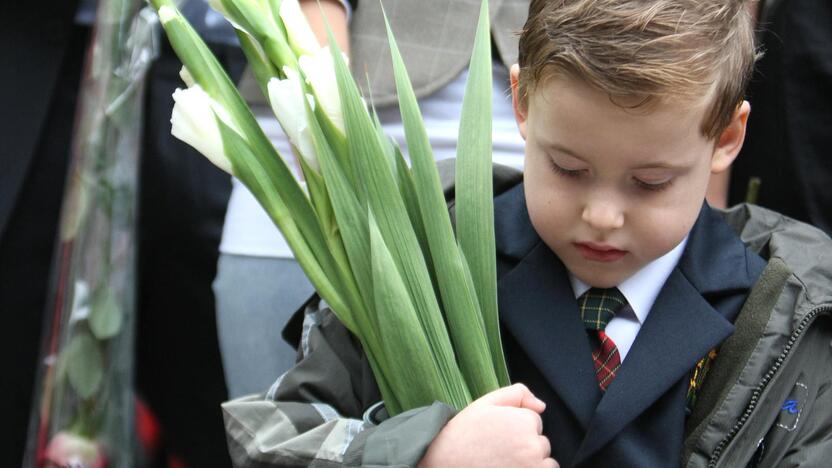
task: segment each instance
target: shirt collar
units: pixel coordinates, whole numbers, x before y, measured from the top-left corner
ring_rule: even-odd
[[[667,253],[649,263],[617,286],[626,299],[639,323],[643,324],[665,282],[678,263],[683,253],[688,240],[687,235],[679,244]],[[573,291],[576,299],[589,290],[590,286],[580,280],[569,272],[569,276]]]

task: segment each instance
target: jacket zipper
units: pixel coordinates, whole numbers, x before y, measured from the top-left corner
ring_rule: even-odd
[[[751,398],[742,415],[729,432],[720,442],[714,450],[708,464],[708,468],[716,468],[718,461],[724,450],[730,443],[741,429],[756,407],[760,396],[788,356],[792,348],[808,326],[814,319],[819,314],[826,311],[832,311],[832,306],[820,306],[810,311],[801,321],[797,328],[790,337],[784,349],[770,368],[753,392]]]

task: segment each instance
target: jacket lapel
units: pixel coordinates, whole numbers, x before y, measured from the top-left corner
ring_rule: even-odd
[[[495,198],[495,237],[498,261],[498,298],[502,324],[506,333],[511,333],[534,367],[538,369],[548,385],[556,391],[584,429],[588,426],[601,395],[595,379],[589,344],[564,266],[536,233],[528,216],[522,182]]]
[[[625,361],[598,406],[585,439],[576,457],[576,463],[596,452],[689,372],[700,358],[732,333],[734,326],[712,308],[677,268],[668,279],[651,312],[641,329]]]
[[[664,285],[619,372],[598,405],[582,445],[574,461],[578,464],[599,450],[648,408],[693,368],[698,360],[732,334],[734,328],[731,322],[764,265],[763,259],[749,257],[747,249],[722,220],[705,205],[690,236],[684,255]]]
[[[516,267],[500,280],[498,295],[502,322],[549,384],[563,400],[585,430],[588,426],[601,395],[597,382],[591,357],[591,350],[565,269],[542,240]]]

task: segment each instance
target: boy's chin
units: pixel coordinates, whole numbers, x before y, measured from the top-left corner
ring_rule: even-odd
[[[580,265],[572,269],[567,266],[572,274],[584,283],[591,287],[602,288],[615,288],[635,273],[621,268],[616,268],[610,265],[606,265],[597,267],[584,265]]]

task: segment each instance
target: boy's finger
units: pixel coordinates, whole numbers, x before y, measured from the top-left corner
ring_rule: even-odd
[[[542,419],[540,415],[534,411],[527,408],[517,408],[514,413],[521,417],[527,421],[528,426],[533,427],[537,435],[542,435],[543,429],[543,423]]]
[[[541,448],[542,455],[545,459],[551,455],[551,445],[549,440],[547,436],[539,435],[539,441]]]
[[[543,431],[543,423],[542,418],[538,413],[534,412],[531,413],[533,415],[535,427],[536,431],[538,435],[542,435]]]
[[[494,391],[487,394],[478,399],[474,404],[487,404],[499,406],[506,406],[529,409],[537,413],[542,413],[546,406],[544,402],[535,397],[525,385],[521,384],[515,384]]]
[[[543,467],[546,468],[558,468],[561,466],[552,458],[546,458],[543,462]]]

